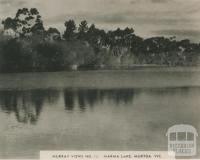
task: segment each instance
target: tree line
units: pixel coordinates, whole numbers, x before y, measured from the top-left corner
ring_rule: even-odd
[[[149,64],[154,65],[180,66],[197,65],[199,60],[200,50],[200,44],[191,42],[187,39],[177,41],[175,37],[154,37],[145,39],[135,34],[134,29],[128,27],[124,29],[117,28],[116,30],[105,31],[105,30],[97,28],[94,24],[89,25],[86,20],[81,21],[79,25],[76,24],[74,20],[68,20],[64,23],[65,29],[64,33],[62,35],[57,28],[51,28],[45,29],[41,15],[36,8],[23,8],[18,10],[14,18],[9,17],[2,21],[3,29],[0,34],[0,72],[13,72],[36,71],[54,71],[84,68],[89,69],[103,68],[101,67],[110,68],[131,67],[137,65]]]

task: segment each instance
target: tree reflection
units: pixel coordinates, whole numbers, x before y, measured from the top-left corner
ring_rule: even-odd
[[[65,109],[70,111],[73,110],[74,106],[74,94],[73,90],[69,89],[64,91],[64,95]]]
[[[101,104],[108,100],[109,103],[113,103],[117,106],[122,103],[126,105],[127,103],[131,103],[137,91],[133,89],[80,89],[74,88],[72,89],[66,89],[60,95],[61,91],[57,90],[48,89],[44,90],[40,89],[34,90],[8,90],[0,91],[0,108],[8,114],[14,113],[18,122],[25,123],[36,124],[38,120],[43,109],[44,105],[48,107],[51,105],[55,105],[55,108],[59,106],[58,102],[57,102],[60,97],[64,99],[65,109],[69,111],[73,111],[76,106],[81,112],[86,111],[88,107],[93,108],[99,104]]]
[[[116,106],[122,103],[126,104],[132,102],[133,99],[136,92],[135,90],[131,89],[65,89],[64,92],[65,109],[68,110],[72,111],[76,105],[77,103],[77,105],[81,111],[84,111],[89,105],[89,107],[93,107],[98,103],[103,103],[104,100],[108,100],[114,102]]]
[[[28,123],[35,124],[38,120],[44,104],[46,102],[50,103],[54,103],[58,98],[59,96],[59,92],[54,90],[32,90],[22,91],[8,90],[6,91],[0,91],[0,107],[3,108],[1,109],[9,114],[10,114],[14,112],[16,116],[17,121],[23,123]]]

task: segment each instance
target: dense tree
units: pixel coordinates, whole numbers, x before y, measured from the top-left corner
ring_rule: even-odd
[[[52,71],[61,70],[63,66],[63,58],[61,48],[60,49],[59,44],[46,42],[45,43],[39,44],[38,45],[36,49],[37,49],[37,57],[39,64],[38,63],[39,70],[45,71],[47,70]]]
[[[131,55],[131,51],[133,43],[132,41],[134,36],[134,30],[131,28],[126,28],[123,30],[119,28],[117,28],[117,29],[113,31],[109,31],[106,36],[105,39],[104,43],[106,47],[110,50],[111,55],[118,61],[116,65],[121,65],[122,61],[123,58],[127,56],[127,54]]]
[[[106,32],[103,30],[101,30],[97,28],[96,27],[93,23],[88,29],[87,34],[86,32],[85,38],[89,43],[89,44],[93,46],[96,51],[97,51],[101,50],[99,49],[105,46],[106,45],[105,42]]]
[[[11,35],[15,37],[20,36],[26,36],[37,33],[39,34],[43,34],[44,32],[44,28],[43,23],[41,19],[41,17],[39,13],[36,8],[31,8],[29,11],[27,8],[23,8],[18,10],[15,17],[14,18],[10,18],[10,17],[4,20],[2,23],[4,27],[5,34],[9,34],[5,32],[12,32],[15,34]]]
[[[37,9],[34,8],[30,9],[24,8],[18,10],[14,18],[8,17],[2,23],[4,28],[2,34],[0,32],[0,71],[5,72],[41,71],[52,71],[76,68],[92,67],[94,68],[103,66],[112,67],[131,66],[137,64],[148,64],[173,66],[182,65],[195,65],[199,64],[200,48],[200,44],[190,42],[188,39],[177,41],[175,37],[153,37],[145,39],[135,34],[133,28],[126,28],[106,31],[102,29],[97,28],[94,24],[90,25],[85,20],[80,23],[77,30],[74,20],[69,20],[64,23],[66,28],[63,35],[55,28],[51,28],[45,30],[42,19]]]
[[[22,71],[21,70],[21,64],[23,56],[22,56],[20,44],[16,39],[10,39],[12,40],[8,40],[3,47],[2,59],[4,60],[3,65],[3,71],[7,71],[12,72],[16,70]]]
[[[78,39],[83,40],[85,40],[88,29],[88,24],[86,20],[82,20],[84,21],[81,21],[80,25],[79,23],[78,32],[79,30],[78,35]]]
[[[74,40],[75,39],[75,35],[76,25],[74,21],[75,20],[68,20],[70,21],[66,21],[65,24],[66,29],[63,36],[65,40],[70,41]]]
[[[61,40],[61,34],[60,33],[56,28],[52,28],[50,27],[46,32],[47,36],[46,34],[47,38],[47,40],[52,41]]]
[[[69,43],[63,42],[62,43],[62,48],[64,63],[65,68],[69,68],[75,66],[75,68],[82,67],[90,65],[95,61],[95,57],[94,53],[93,48],[85,44],[84,42],[80,41],[75,41],[71,42],[67,42]]]

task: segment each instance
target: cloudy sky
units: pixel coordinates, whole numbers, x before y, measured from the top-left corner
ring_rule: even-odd
[[[64,30],[64,21],[68,20],[73,18],[78,24],[81,20],[86,19],[90,23],[95,23],[99,27],[105,29],[114,29],[118,27],[124,28],[126,26],[134,28],[136,34],[141,36],[146,37],[161,35],[168,36],[175,35],[179,38],[189,38],[195,41],[200,41],[200,0],[0,0],[0,20],[1,20],[9,16],[13,17],[15,14],[18,8],[27,7],[34,7],[38,8],[43,19],[44,23],[46,27],[56,27],[62,31]]]

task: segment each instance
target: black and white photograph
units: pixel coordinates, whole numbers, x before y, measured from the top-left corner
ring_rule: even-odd
[[[40,159],[40,151],[139,151],[173,152],[176,158],[183,159],[200,158],[200,139],[198,135],[200,131],[200,0],[0,0],[0,159]]]

